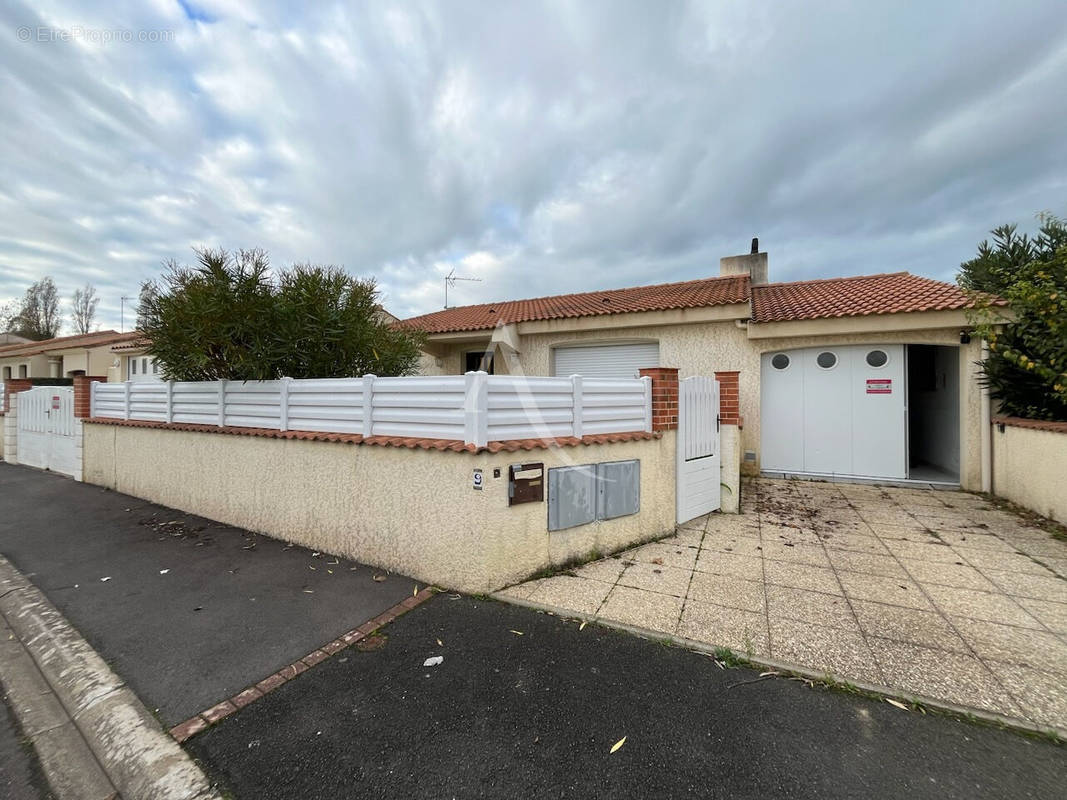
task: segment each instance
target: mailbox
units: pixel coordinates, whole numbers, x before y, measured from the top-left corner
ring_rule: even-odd
[[[544,498],[544,465],[540,463],[533,463],[510,465],[508,469],[508,506],[532,502],[542,502]]]

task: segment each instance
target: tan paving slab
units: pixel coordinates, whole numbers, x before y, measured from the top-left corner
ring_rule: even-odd
[[[699,549],[695,547],[678,543],[668,543],[660,542],[641,546],[626,552],[626,557],[630,560],[664,565],[684,569],[691,569],[695,564]]]
[[[981,659],[1020,664],[1036,669],[1062,673],[1063,680],[1067,683],[1067,643],[1058,635],[1047,632],[990,622],[963,618],[952,618],[952,622],[963,638]]]
[[[996,586],[978,570],[964,563],[950,563],[902,558],[900,562],[914,580],[924,584],[928,583],[984,591],[996,591]]]
[[[612,584],[616,583],[625,568],[625,561],[620,556],[612,556],[581,566],[576,572],[580,577]]]
[[[859,633],[859,627],[850,605],[844,597],[839,595],[832,595],[786,587],[767,585],[766,590],[768,605],[768,616],[772,622],[776,619],[790,619]]]
[[[1043,575],[1000,570],[984,569],[983,573],[998,586],[1010,595],[1054,602],[1067,603],[1067,581],[1047,570]]]
[[[676,529],[675,534],[663,540],[661,540],[669,544],[683,544],[689,546],[699,547],[706,535],[703,530]]]
[[[983,571],[987,569],[1043,575],[1047,575],[1049,571],[1047,567],[1030,557],[1016,552],[1001,551],[984,548],[975,548],[963,546],[954,546],[954,549],[961,558],[969,564]]]
[[[884,540],[894,539],[924,544],[936,544],[940,541],[917,522],[910,526],[873,524],[869,526],[873,534]]]
[[[675,633],[683,602],[681,598],[624,586],[617,586],[612,589],[597,617],[651,630],[671,634]]]
[[[906,578],[907,576],[899,561],[893,555],[883,555],[842,550],[828,550],[827,555],[832,565],[835,569],[880,576]]]
[[[705,537],[701,549],[759,557],[763,552],[761,539],[752,537],[709,533]]]
[[[1062,577],[1067,577],[1067,558],[1057,558],[1039,557],[1039,559],[1043,565]]]
[[[1012,537],[1010,540],[1017,550],[1040,559],[1048,558],[1067,558],[1067,543],[1053,539],[1046,533],[1043,538],[1033,539]]]
[[[760,537],[759,520],[755,516],[714,514],[708,519],[707,532],[714,534],[728,534],[738,536],[751,536]]]
[[[706,549],[701,551],[695,565],[697,571],[737,577],[755,581],[763,581],[764,573],[764,559],[757,556],[749,556]]]
[[[807,564],[813,566],[829,567],[829,561],[822,545],[790,545],[780,542],[765,542],[762,551],[765,558]]]
[[[1015,549],[1011,544],[992,534],[981,532],[950,530],[938,532],[938,539],[954,547],[958,547],[1014,553]]]
[[[926,585],[925,590],[939,610],[946,615],[966,617],[980,620],[997,622],[1038,629],[1042,628],[1041,624],[1018,603],[1006,595],[963,589],[956,587],[946,587],[934,585]]]
[[[884,677],[868,645],[859,633],[786,619],[770,619],[771,654],[773,658],[832,674],[839,678],[847,678],[884,685]]]
[[[1017,598],[1016,602],[1021,606],[1042,625],[1052,631],[1067,636],[1067,604],[1024,598]]]
[[[683,610],[678,629],[678,636],[729,648],[738,653],[750,656],[770,656],[767,620],[764,614],[689,600]]]
[[[869,644],[889,686],[920,695],[924,695],[966,706],[976,707],[1012,716],[1020,716],[1021,710],[1001,685],[994,674],[975,657],[961,653],[921,647],[911,644],[868,636]]]
[[[851,604],[861,629],[868,637],[876,636],[928,647],[968,653],[968,645],[940,613],[919,610],[869,601],[853,600]]]
[[[764,564],[764,578],[766,583],[830,594],[841,595],[842,589],[833,570],[821,567],[817,567],[790,562],[766,560]]]
[[[959,560],[959,554],[951,547],[942,543],[925,544],[902,540],[882,539],[885,545],[891,553],[899,558],[907,558],[926,561],[936,561],[953,563]]]
[[[596,613],[612,588],[611,584],[565,575],[559,575],[537,581],[535,590],[526,598],[530,601],[574,611],[580,614],[591,615]]]
[[[947,508],[946,504],[937,493],[926,490],[917,490],[888,487],[884,490],[891,500],[903,506],[920,506],[942,508]]]
[[[874,554],[889,555],[890,553],[886,546],[877,536],[846,533],[836,533],[822,536],[824,546],[828,549],[847,550]]]
[[[762,613],[765,609],[765,588],[762,582],[745,580],[740,578],[709,573],[694,572],[688,595],[689,600],[736,608],[749,611]]]
[[[914,524],[916,517],[902,509],[886,505],[870,505],[857,509],[860,517],[869,524],[880,524],[904,526],[910,526]]]
[[[1053,673],[992,661],[987,665],[1012,695],[1016,698],[1021,707],[1023,716],[1040,724],[1064,729],[1067,718],[1067,682],[1062,673]]]
[[[775,541],[787,542],[795,544],[818,545],[821,539],[811,528],[802,528],[768,524],[760,526],[761,537],[764,542]]]
[[[631,587],[682,598],[686,596],[691,577],[694,573],[690,570],[640,562],[634,562],[623,571],[616,585]]]
[[[934,610],[918,584],[910,579],[894,578],[856,573],[840,570],[837,574],[847,596],[854,599],[872,601],[925,610]]]

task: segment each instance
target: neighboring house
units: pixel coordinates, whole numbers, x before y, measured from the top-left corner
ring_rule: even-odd
[[[427,332],[422,374],[457,374],[476,369],[508,374],[631,377],[642,367],[678,367],[681,377],[737,371],[740,390],[741,444],[744,471],[923,480],[983,488],[988,474],[988,399],[976,379],[982,344],[970,337],[966,312],[973,302],[959,287],[902,272],[889,274],[770,284],[766,252],[720,259],[720,277],[675,283],[449,308],[398,323]]]
[[[0,333],[0,347],[13,344],[24,343],[34,341],[26,337],[10,332]]]
[[[150,343],[141,336],[136,336],[128,340],[117,343],[110,348],[114,356],[114,365],[108,375],[109,382],[115,382],[128,380],[136,382],[162,381],[162,368],[153,356],[147,355],[147,349]]]
[[[119,333],[113,330],[36,341],[22,342],[0,346],[0,381],[12,378],[68,378],[78,375],[106,375],[116,359],[110,348],[115,344],[137,338],[137,333]]]

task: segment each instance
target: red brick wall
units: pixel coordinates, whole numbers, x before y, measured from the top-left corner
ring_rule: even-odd
[[[94,381],[107,382],[107,376],[94,376],[81,375],[73,377],[74,385],[74,414],[75,418],[86,419],[90,417],[91,403],[91,383]]]
[[[739,398],[739,372],[735,371],[715,372],[715,378],[719,381],[720,393],[720,423],[743,426],[743,419],[740,415]]]
[[[679,393],[678,368],[643,368],[639,372],[641,377],[649,376],[652,380],[652,431],[661,431],[677,429],[678,425],[678,405]]]

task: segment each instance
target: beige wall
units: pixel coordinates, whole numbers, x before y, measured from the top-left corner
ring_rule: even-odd
[[[1067,433],[1017,427],[1008,425],[1002,431],[994,425],[993,440],[993,493],[1067,525]]]
[[[467,592],[487,592],[517,581],[538,570],[597,552],[606,553],[672,532],[674,523],[674,434],[656,440],[495,454],[473,454],[116,426],[84,424],[83,480],[151,501],[405,574],[421,581]],[[507,506],[507,466],[515,463],[544,462],[545,467],[641,458],[641,509],[639,514],[549,533],[546,502]],[[486,488],[472,490],[473,469],[482,468]],[[502,478],[493,478],[493,468],[500,468]]]
[[[46,378],[53,377],[50,364],[53,359],[62,359],[58,377],[68,377],[68,373],[78,370],[83,370],[90,375],[106,375],[115,357],[106,346],[92,349],[74,348],[67,350],[55,350],[31,356],[16,356],[0,359],[0,376],[4,375],[2,367],[11,366],[12,377],[19,377],[18,364],[28,364],[28,378]]]

